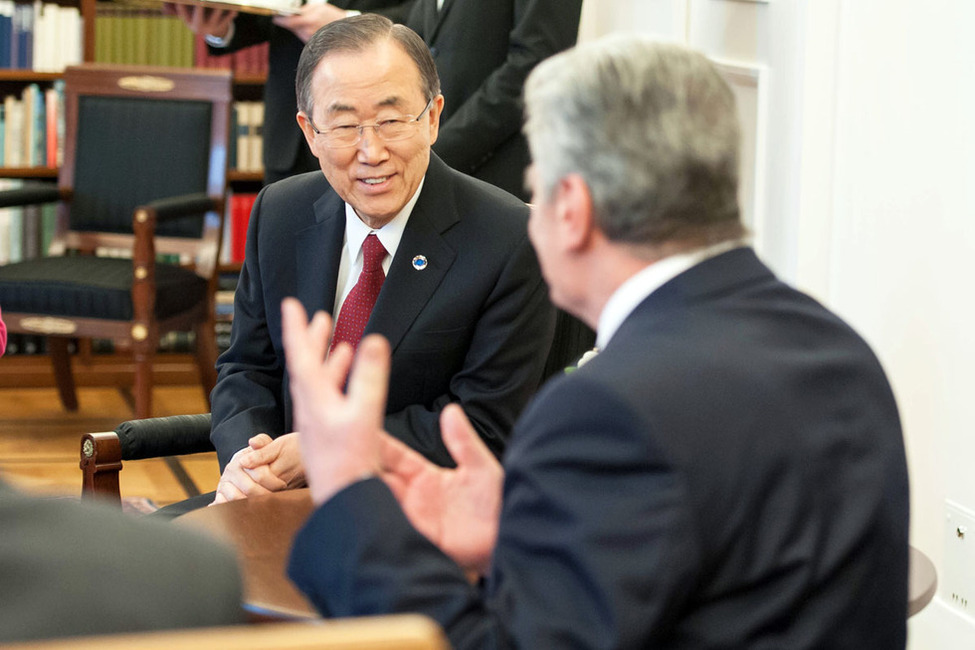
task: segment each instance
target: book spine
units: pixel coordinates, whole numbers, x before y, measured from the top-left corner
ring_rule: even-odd
[[[58,105],[57,90],[52,87],[45,90],[44,95],[45,99],[44,103],[45,113],[44,119],[45,145],[44,165],[49,168],[53,168],[57,167],[57,156],[58,140],[57,133]]]
[[[5,134],[5,164],[9,167],[18,167],[22,165],[23,155],[23,104],[17,97],[10,95],[5,98],[6,125]]]
[[[14,8],[14,4],[13,0],[0,0],[0,68],[8,69],[12,67],[10,46],[9,45],[12,39],[12,28]]]
[[[264,167],[263,160],[263,133],[264,111],[264,103],[259,101],[254,103],[252,110],[248,139],[250,150],[249,154],[251,167],[251,171],[262,172]]]

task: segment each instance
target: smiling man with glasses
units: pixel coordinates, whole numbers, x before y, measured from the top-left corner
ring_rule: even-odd
[[[460,402],[489,448],[500,456],[512,424],[540,381],[554,326],[554,312],[527,236],[528,207],[504,191],[450,169],[432,153],[444,104],[434,60],[416,33],[377,15],[362,15],[330,24],[317,32],[305,46],[297,71],[297,121],[322,170],[271,183],[258,197],[250,219],[245,263],[238,284],[231,346],[218,362],[219,380],[212,396],[213,438],[223,471],[215,502],[303,485],[304,480],[287,383],[280,325],[281,298],[295,295],[310,313],[322,309],[337,317],[336,339],[354,346],[364,333],[383,333],[393,348],[392,385],[384,429],[439,465],[453,464],[441,438],[438,420],[444,405]]]

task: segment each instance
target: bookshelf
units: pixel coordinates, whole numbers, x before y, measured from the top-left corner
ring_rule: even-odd
[[[266,53],[257,46],[220,58],[208,56],[200,38],[196,39],[176,17],[162,15],[157,9],[139,8],[96,0],[0,0],[0,45],[0,53],[6,47],[16,47],[15,34],[10,39],[2,29],[3,7],[33,8],[36,15],[41,4],[76,9],[80,18],[76,24],[80,32],[80,58],[74,62],[108,62],[157,65],[177,65],[177,58],[172,56],[166,61],[152,60],[152,56],[145,53],[121,52],[119,48],[128,47],[130,43],[116,46],[114,50],[105,45],[106,40],[130,30],[111,28],[110,21],[105,20],[107,13],[128,11],[163,19],[170,27],[166,30],[149,32],[149,41],[166,42],[174,24],[178,23],[179,39],[184,50],[182,60],[185,65],[207,67],[230,67],[234,72],[234,90],[235,102],[260,102],[266,77]],[[0,57],[0,102],[9,95],[20,95],[28,85],[37,84],[43,91],[62,78],[61,72],[20,67],[15,68],[5,67]],[[57,171],[55,167],[11,165],[0,157],[0,178],[47,180],[57,179]],[[262,181],[262,171],[231,169],[228,174],[228,186],[232,189],[252,190],[259,188]],[[35,48],[37,41],[44,41],[40,33],[33,37]],[[169,56],[168,51],[157,56]],[[118,60],[111,60],[115,56],[123,56]],[[139,25],[140,30],[145,28],[144,23]]]

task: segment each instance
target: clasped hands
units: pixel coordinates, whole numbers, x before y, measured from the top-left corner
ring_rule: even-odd
[[[283,338],[297,433],[272,440],[263,433],[251,439],[249,447],[237,453],[225,471],[225,476],[232,466],[264,489],[285,489],[291,481],[307,480],[314,503],[320,505],[351,484],[374,475],[387,483],[412,525],[464,569],[482,574],[487,571],[497,538],[504,469],[486,447],[458,405],[448,405],[441,414],[441,429],[444,443],[457,465],[454,469],[441,468],[382,430],[391,362],[389,343],[380,335],[365,336],[356,353],[344,342],[327,354],[332,325],[329,315],[318,311],[309,324],[305,310],[298,301],[290,297],[282,302]]]

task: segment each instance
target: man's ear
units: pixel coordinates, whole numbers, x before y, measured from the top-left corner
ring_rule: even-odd
[[[589,244],[596,228],[591,194],[587,184],[580,174],[568,174],[560,180],[556,189],[556,202],[560,226],[565,244],[572,250],[582,250]]]
[[[297,122],[302,131],[311,151],[316,158],[320,155],[316,149],[316,133],[312,127],[311,122],[305,114],[300,110],[296,115]]]
[[[443,109],[445,103],[445,99],[442,94],[438,94],[434,99],[428,112],[426,125],[428,124],[430,131],[430,145],[434,144],[437,140],[439,133],[440,119]]]

